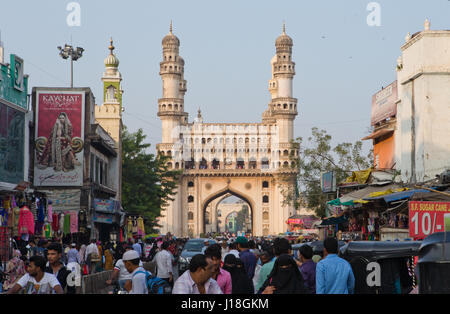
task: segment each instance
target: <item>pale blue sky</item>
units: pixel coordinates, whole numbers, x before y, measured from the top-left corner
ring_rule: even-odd
[[[286,31],[294,40],[293,59],[296,63],[297,74],[294,81],[294,95],[299,101],[299,115],[295,122],[295,136],[309,136],[312,125],[324,128],[333,136],[334,142],[355,141],[366,135],[370,121],[371,97],[378,89],[389,84],[396,79],[395,65],[407,31],[413,33],[422,30],[425,17],[431,20],[431,29],[450,29],[450,0],[417,1],[409,0],[381,0],[381,27],[369,27],[366,22],[368,1],[358,0],[333,1],[241,0],[215,1],[211,0],[157,1],[79,0],[81,7],[81,27],[68,27],[66,5],[71,1],[59,0],[2,0],[0,7],[0,27],[6,54],[15,53],[25,60],[25,72],[30,75],[30,86],[68,86],[70,82],[70,63],[60,58],[56,47],[70,42],[71,35],[74,45],[86,48],[84,57],[75,64],[75,86],[91,87],[99,105],[102,101],[102,84],[100,80],[104,69],[103,61],[108,54],[109,38],[113,36],[123,80],[125,114],[124,122],[132,131],[143,127],[152,146],[161,141],[160,121],[157,115],[157,100],[161,97],[162,85],[158,74],[162,51],[161,40],[168,33],[170,20],[174,22],[174,32],[181,41],[180,54],[186,62],[185,77],[188,82],[188,91],[185,98],[185,108],[190,114],[191,122],[200,106],[205,122],[260,122],[262,114],[270,100],[267,81],[271,78],[270,60],[275,53],[274,41],[281,34],[283,19],[286,23]],[[364,147],[366,151],[371,147],[371,143],[366,141]]]

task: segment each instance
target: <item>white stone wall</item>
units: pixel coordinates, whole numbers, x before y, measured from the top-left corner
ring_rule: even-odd
[[[425,31],[413,38],[402,47],[403,70],[398,71],[399,93],[400,102],[398,106],[395,156],[397,169],[401,171],[401,177],[404,182],[410,182],[413,178],[412,167],[413,163],[411,156],[413,150],[412,139],[412,106],[414,101],[415,115],[415,156],[414,160],[415,166],[415,178],[418,183],[434,178],[438,174],[450,168],[450,31]]]

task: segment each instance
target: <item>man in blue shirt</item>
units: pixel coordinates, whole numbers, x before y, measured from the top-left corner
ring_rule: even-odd
[[[236,239],[236,241],[237,245],[240,252],[239,254],[240,258],[244,265],[245,270],[250,280],[253,280],[253,276],[254,277],[257,260],[255,255],[249,251],[249,247],[247,238],[241,236]]]
[[[353,294],[355,284],[355,280],[351,266],[348,262],[337,255],[338,251],[338,241],[334,238],[327,238],[324,242],[324,258],[316,265],[316,294]]]

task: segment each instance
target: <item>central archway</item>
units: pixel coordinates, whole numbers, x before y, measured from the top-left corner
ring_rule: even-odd
[[[206,215],[207,209],[210,203],[211,203],[215,200],[224,196],[228,194],[236,197],[242,200],[246,203],[248,204],[249,210],[249,215],[251,222],[251,231],[252,235],[255,229],[254,222],[255,224],[254,215],[254,204],[252,200],[248,197],[244,195],[229,188],[226,189],[221,191],[211,196],[204,201],[202,206],[202,210],[201,214],[202,214],[204,218]],[[207,220],[203,218],[202,233],[206,233],[206,230]],[[225,196],[221,201],[226,198]]]

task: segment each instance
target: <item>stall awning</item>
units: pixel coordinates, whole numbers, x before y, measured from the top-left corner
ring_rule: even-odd
[[[385,135],[391,134],[395,131],[394,130],[393,128],[385,128],[376,131],[371,134],[370,135],[363,138],[362,139],[362,140],[366,140],[378,138]]]
[[[369,186],[365,188],[348,193],[340,197],[340,201],[343,203],[351,201],[355,201],[363,199],[370,197],[370,194],[383,191],[400,188],[400,185],[394,184],[389,184],[391,185],[379,186]]]
[[[334,225],[344,223],[348,221],[348,220],[345,216],[341,216],[339,217],[331,217],[327,219],[322,220],[321,226],[330,225]]]
[[[371,201],[375,200],[382,199],[387,203],[399,200],[407,199],[414,195],[414,194],[419,192],[422,193],[429,193],[429,191],[422,189],[417,189],[415,190],[411,190],[395,193],[388,194],[375,197],[368,198],[364,198],[364,200],[368,200]]]

